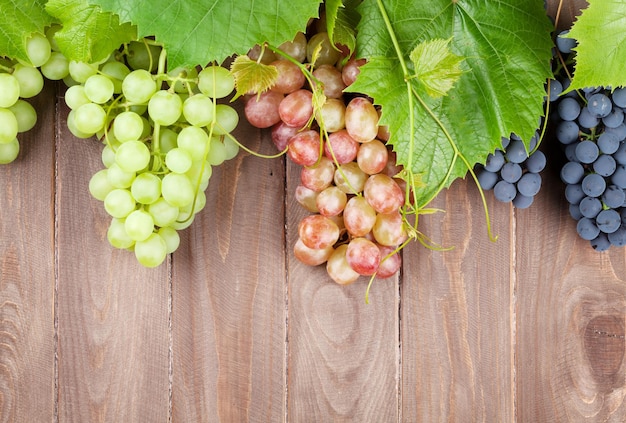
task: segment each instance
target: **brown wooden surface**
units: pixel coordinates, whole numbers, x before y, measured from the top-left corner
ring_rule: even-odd
[[[488,198],[495,243],[489,240],[478,191],[471,181],[458,181],[432,204],[447,212],[421,218],[420,230],[451,251],[432,251],[415,242],[403,251],[404,264],[400,275],[373,284],[369,306],[364,301],[366,279],[344,288],[330,282],[323,268],[304,267],[291,254],[299,219],[306,214],[293,199],[299,169],[284,159],[265,160],[245,154],[215,169],[207,192],[208,206],[182,234],[180,249],[157,269],[142,269],[130,252],[111,249],[105,237],[108,219],[101,203],[89,197],[87,186],[90,176],[101,167],[99,143],[74,138],[65,127],[67,109],[51,84],[34,100],[40,121],[34,130],[20,136],[22,151],[16,163],[0,167],[0,422],[444,422],[626,422],[626,248],[597,253],[575,235],[575,222],[569,217],[554,160],[544,174],[544,187],[531,209],[517,210]],[[241,126],[237,136],[256,151],[273,152],[266,132]]]

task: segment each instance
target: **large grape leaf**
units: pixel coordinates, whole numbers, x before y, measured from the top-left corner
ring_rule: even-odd
[[[292,40],[298,31],[304,31],[309,18],[317,16],[321,0],[215,0],[208,1],[194,0],[89,0],[89,2],[100,6],[105,10],[118,14],[122,22],[131,22],[137,26],[139,37],[154,35],[156,40],[162,42],[168,50],[168,61],[172,67],[197,65],[215,61],[220,62],[235,53],[243,54],[256,44],[266,42],[275,45]]]
[[[588,87],[607,86],[617,87],[626,85],[626,73],[623,68],[626,63],[626,0],[589,0],[589,5],[575,21],[568,36],[577,40],[578,44],[574,49],[576,53],[575,60],[575,70],[570,89],[576,89]]]
[[[25,44],[26,39],[35,32],[43,33],[45,28],[54,22],[54,18],[45,11],[45,0],[32,0],[28,1],[20,0],[0,0],[0,57],[4,56],[28,62]]]
[[[324,1],[327,25],[327,29],[330,39],[336,44],[340,44],[346,46],[350,52],[354,51],[356,43],[356,28],[359,22],[360,17],[356,9],[361,0],[327,0]]]
[[[501,137],[516,133],[528,143],[535,131],[543,111],[544,83],[551,76],[550,65],[552,41],[550,36],[551,26],[543,7],[543,0],[420,0],[377,0],[363,2],[359,9],[362,16],[357,39],[357,55],[368,59],[350,90],[369,94],[382,109],[381,124],[388,125],[391,133],[390,142],[397,153],[398,161],[421,179],[416,196],[419,205],[424,205],[455,179],[466,175],[469,166],[485,160],[487,155],[501,145]],[[450,53],[464,59],[459,65],[462,72],[446,95],[431,97],[420,78],[412,78],[417,71],[409,57],[417,46],[436,39],[449,40]],[[453,69],[441,68],[441,75],[450,75]],[[441,56],[441,64],[449,61]]]
[[[105,59],[116,49],[121,45],[137,38],[136,28],[128,23],[120,24],[117,15],[102,11],[100,7],[88,4],[86,0],[49,0],[46,6],[47,12],[59,19],[63,26],[54,36],[61,50],[68,59],[90,63],[95,63]]]

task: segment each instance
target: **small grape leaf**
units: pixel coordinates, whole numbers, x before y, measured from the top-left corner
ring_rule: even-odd
[[[434,98],[445,96],[462,74],[461,64],[464,59],[451,52],[448,46],[451,40],[435,39],[418,44],[410,54],[410,58],[415,68],[415,78],[423,84],[427,93]]]
[[[247,93],[252,92],[260,94],[271,88],[274,84],[278,77],[278,71],[276,67],[264,64],[251,59],[246,55],[240,55],[235,58],[232,63],[230,69],[235,80],[236,94],[235,99]]]
[[[357,56],[368,60],[348,90],[368,94],[382,109],[380,123],[389,127],[391,137],[389,142],[396,152],[398,162],[420,177],[423,185],[416,190],[415,197],[418,205],[423,206],[457,178],[464,177],[473,164],[485,161],[488,154],[501,146],[501,137],[515,132],[528,144],[536,129],[538,120],[543,113],[544,83],[551,75],[550,65],[552,42],[550,35],[552,27],[543,7],[543,0],[501,0],[489,2],[477,0],[381,0],[363,2],[359,7],[362,18],[358,27]],[[460,65],[463,72],[446,96],[433,98],[427,93],[424,85],[410,76],[416,73],[409,56],[418,44],[436,39],[450,39],[449,51],[465,59]]]
[[[155,36],[156,40],[164,44],[168,52],[168,64],[172,67],[203,65],[214,61],[220,63],[233,54],[244,54],[255,45],[265,42],[278,46],[284,42],[293,40],[298,31],[304,32],[309,19],[318,16],[321,0],[213,0],[209,2],[182,0],[87,0],[91,3],[99,5],[104,10],[118,14],[121,22],[131,22],[137,26],[138,36]]]
[[[14,59],[18,59],[25,62],[29,62],[28,56],[26,52],[25,42],[34,32],[44,33],[45,28],[55,22],[54,18],[47,13],[45,9],[45,0],[33,0],[29,1],[17,0],[0,0],[0,57],[4,56]]]
[[[624,72],[624,63],[626,63],[626,2],[622,0],[588,0],[589,5],[576,20],[567,36],[577,40],[575,59],[574,75],[569,90],[588,87],[611,86],[611,87],[626,86],[626,72]]]
[[[116,15],[102,11],[100,7],[88,4],[86,0],[49,0],[45,9],[53,16],[59,19],[63,26],[54,36],[62,52],[68,59],[90,63],[96,63],[105,59],[116,49],[121,45],[137,38],[136,28],[128,23],[120,24],[119,19]]]
[[[325,0],[325,7],[327,26],[327,30],[329,37],[333,44],[337,44],[344,45],[351,52],[355,51],[356,41],[356,28],[359,22],[360,18],[356,8],[362,0],[348,0],[344,1],[338,0]]]

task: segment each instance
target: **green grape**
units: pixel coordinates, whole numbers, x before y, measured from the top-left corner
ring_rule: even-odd
[[[141,139],[144,132],[144,121],[141,116],[134,112],[127,111],[121,113],[115,117],[113,124],[113,133],[116,139],[122,142]]]
[[[20,84],[17,78],[10,74],[6,73],[0,73],[0,108],[6,108],[11,107],[19,99],[20,95]]]
[[[193,160],[199,160],[204,158],[206,152],[210,145],[209,141],[210,141],[208,134],[201,128],[193,126],[188,126],[190,127],[183,128],[178,135],[177,141],[178,147],[187,151],[191,156]]]
[[[135,242],[134,240],[130,238],[126,232],[125,225],[125,219],[112,218],[107,233],[107,238],[109,242],[113,247],[121,249],[126,249],[130,248],[134,246]]]
[[[129,172],[122,169],[117,163],[112,163],[108,168],[107,177],[111,185],[115,187],[120,189],[129,188],[134,180],[136,176],[136,172]]]
[[[13,162],[17,157],[19,153],[20,147],[17,138],[16,138],[11,141],[7,143],[0,144],[0,164],[7,164]]]
[[[152,203],[148,206],[148,211],[153,218],[155,225],[160,227],[164,227],[171,226],[176,220],[178,216],[179,212],[179,208],[170,204],[162,197],[161,197]]]
[[[37,119],[37,115],[36,111],[32,105],[26,101],[20,99],[12,106],[8,108],[11,110],[15,116],[17,120],[18,128],[19,133],[25,132],[31,129],[36,125]]]
[[[9,109],[4,108],[0,108],[0,144],[6,144],[12,142],[16,137],[18,133],[19,126],[18,121],[14,113]]]
[[[75,110],[70,110],[67,117],[67,126],[70,131],[75,137],[80,138],[89,138],[93,136],[95,134],[91,133],[86,133],[82,131],[81,131],[76,127],[75,120]]]
[[[147,104],[151,97],[157,90],[157,85],[151,74],[145,70],[139,69],[131,72],[126,76],[122,82],[122,93],[129,102],[137,104]]]
[[[161,196],[161,180],[159,177],[152,173],[145,172],[138,175],[131,184],[131,192],[137,203],[149,205],[157,201]]]
[[[180,237],[177,231],[170,227],[161,227],[157,232],[164,240],[166,244],[166,251],[168,254],[176,251],[180,244]]]
[[[167,152],[165,159],[165,163],[169,170],[176,173],[185,173],[191,168],[192,164],[192,159],[189,153],[185,150],[181,148],[176,147]]]
[[[195,196],[195,192],[192,183],[185,174],[169,173],[163,177],[161,188],[163,198],[172,205],[178,207],[184,207],[192,203]]]
[[[130,69],[122,63],[117,61],[112,61],[104,64],[101,69],[101,73],[106,76],[110,78],[114,85],[114,93],[119,95],[122,91],[122,82],[126,76],[130,73]]]
[[[51,53],[51,46],[46,36],[40,33],[34,33],[26,42],[26,49],[28,57],[30,61],[33,66],[38,67],[42,65],[47,62],[50,57]]]
[[[84,84],[84,90],[85,94],[90,101],[100,104],[104,104],[112,98],[114,91],[114,85],[110,78],[103,75],[97,74],[89,77]]]
[[[104,199],[104,206],[107,213],[113,217],[119,218],[123,218],[130,214],[135,209],[136,203],[129,190],[116,188],[111,191]]]
[[[18,80],[20,87],[20,92],[19,96],[22,98],[30,98],[35,96],[40,93],[44,85],[44,81],[40,71],[37,68],[20,64],[16,64],[12,75]]]
[[[72,60],[69,63],[69,75],[72,79],[78,83],[84,84],[89,77],[95,75],[98,71],[98,67],[84,62],[80,62]]]
[[[190,169],[185,173],[194,186],[198,185],[201,188],[197,191],[202,191],[208,186],[208,182],[212,174],[212,169],[211,165],[207,162],[195,161]]]
[[[207,157],[208,162],[213,166],[217,166],[221,164],[227,159],[228,153],[225,146],[220,137],[215,136],[210,139],[210,146],[209,153]]]
[[[68,88],[65,93],[65,101],[67,105],[70,109],[74,110],[83,105],[91,102],[85,93],[84,85],[75,85]]]
[[[148,112],[153,121],[159,125],[168,126],[176,122],[182,114],[182,101],[180,95],[164,90],[159,90],[150,99],[148,105]]]
[[[188,215],[184,214],[179,215],[179,218],[171,225],[170,226],[175,229],[178,230],[182,230],[187,228],[192,225],[193,222],[195,218],[195,214],[194,214],[189,217],[184,217]]]
[[[223,67],[215,65],[211,65],[204,68],[198,75],[198,87],[202,93],[212,98],[216,99],[225,97],[231,93],[234,89],[235,82],[233,77],[229,70]]]
[[[83,133],[92,135],[103,129],[106,118],[106,113],[100,105],[93,103],[89,103],[81,106],[74,110],[74,124],[77,129]]]
[[[213,121],[214,115],[214,103],[210,98],[203,94],[197,94],[185,99],[183,106],[183,114],[185,118],[191,125],[198,126],[207,126]]]
[[[166,73],[173,78],[178,78],[192,80],[198,78],[198,72],[196,68],[189,68],[180,67]],[[191,81],[174,80],[169,82],[170,88],[173,84],[174,91],[178,93],[187,93],[193,90],[195,84]]]
[[[167,255],[167,246],[165,241],[161,236],[156,233],[152,233],[146,240],[137,242],[136,241],[134,251],[138,262],[144,266],[151,268],[160,265],[165,259]]]
[[[119,142],[109,139],[109,143],[106,145],[104,147],[101,154],[102,162],[105,167],[108,168],[115,163],[115,151],[119,146]]]
[[[61,52],[53,51],[48,61],[41,66],[40,69],[41,73],[47,78],[51,80],[61,80],[69,75],[69,60]]]
[[[225,147],[226,157],[225,155],[226,160],[230,160],[236,157],[239,152],[240,148],[239,144],[233,139],[228,137],[224,137],[223,141],[224,149]]]
[[[161,153],[167,153],[172,149],[177,147],[177,140],[178,134],[174,131],[168,128],[161,128],[159,139],[159,144]]]
[[[311,38],[307,44],[307,51],[306,53],[308,62],[313,63],[313,55],[317,50],[317,56],[313,67],[318,67],[324,64],[334,65],[338,61],[341,56],[341,52],[333,46],[330,40],[327,32],[319,32],[311,37]]]
[[[236,110],[230,106],[223,104],[218,104],[216,107],[215,114],[216,124],[213,128],[213,135],[225,135],[231,132],[235,129],[238,124],[239,120],[239,116]]]
[[[135,241],[142,241],[148,238],[154,232],[154,222],[152,216],[147,212],[143,210],[134,210],[126,217],[125,224],[125,230],[129,237]]]
[[[128,172],[137,172],[147,167],[150,161],[151,154],[149,148],[142,141],[128,141],[121,144],[117,150],[115,161],[122,169]]]
[[[159,46],[141,41],[132,41],[128,44],[127,51],[126,60],[130,68],[137,70],[146,70],[152,73],[157,70],[158,62],[162,48]]]
[[[60,50],[58,45],[56,41],[55,35],[61,28],[62,30],[62,25],[58,24],[52,24],[52,25],[48,27],[45,31],[45,35],[48,40],[50,44],[51,49],[53,52],[57,52]]]
[[[115,187],[112,186],[108,179],[108,169],[102,169],[97,172],[90,178],[89,185],[89,191],[92,196],[98,200],[103,201],[106,197]]]

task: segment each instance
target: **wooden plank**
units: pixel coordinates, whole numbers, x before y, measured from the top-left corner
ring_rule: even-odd
[[[297,229],[299,221],[308,214],[294,199],[295,188],[299,182],[299,167],[290,162],[288,168],[287,215],[289,291],[289,313],[288,328],[289,334],[288,389],[288,421],[355,421],[390,422],[398,420],[399,368],[399,329],[398,312],[399,290],[397,277],[376,281],[370,293],[370,305],[365,304],[365,292],[368,279],[363,277],[350,286],[339,286],[330,279],[323,265],[313,268],[297,261],[291,251],[298,236]]]
[[[267,422],[283,421],[285,413],[285,303],[286,281],[284,255],[284,159],[263,159],[241,152],[236,158],[214,168],[207,192],[207,207],[196,218],[192,226],[183,232],[180,246],[173,259],[173,393],[173,422],[228,421],[238,422],[251,421]],[[267,136],[241,123],[235,135],[252,150],[272,154],[274,148]]]
[[[0,390],[0,421],[7,422],[53,421],[55,408],[54,315],[55,281],[54,268],[54,162],[55,154],[54,129],[55,91],[50,85],[31,102],[38,112],[38,123],[32,130],[18,136],[21,151],[16,161],[7,165],[0,165]]]
[[[102,203],[90,197],[88,183],[91,175],[102,167],[100,160],[101,144],[93,139],[83,140],[74,138],[66,127],[67,108],[62,107],[58,118],[57,215],[58,239],[58,354],[59,420],[64,422],[107,421],[167,421],[170,413],[169,396],[169,284],[167,263],[155,269],[147,269],[138,264],[133,253],[112,248],[106,238],[109,220]]]
[[[402,355],[402,420],[413,422],[468,421],[505,422],[514,420],[513,373],[513,318],[512,314],[513,284],[510,265],[513,258],[511,217],[511,206],[496,202],[487,192],[488,203],[494,232],[499,237],[496,243],[489,240],[483,209],[477,189],[471,180],[459,181],[433,201],[432,206],[446,210],[445,215],[439,214],[421,217],[419,229],[434,241],[446,247],[455,247],[450,251],[432,251],[415,242],[408,246],[404,254],[401,313]]]
[[[522,213],[518,213],[517,224],[517,306],[516,384],[518,395],[518,421],[550,421],[561,422],[601,421],[626,422],[626,352],[624,335],[626,326],[626,253],[623,248],[612,248],[609,252],[599,253],[592,250],[588,242],[578,238],[574,221],[569,215],[561,184],[556,171],[543,176],[547,181],[535,205]]]

